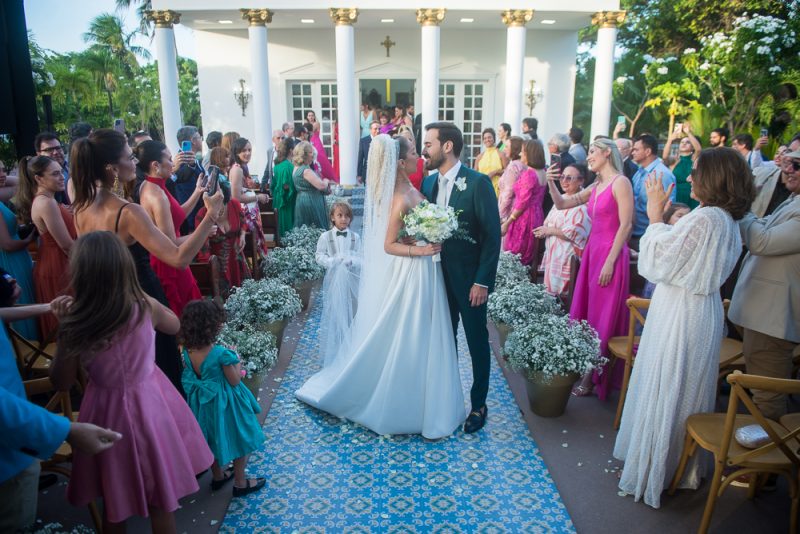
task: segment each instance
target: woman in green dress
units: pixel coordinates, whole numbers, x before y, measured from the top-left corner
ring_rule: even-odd
[[[292,229],[294,224],[295,203],[297,194],[292,177],[293,167],[290,156],[294,147],[294,139],[286,138],[279,142],[276,148],[276,154],[272,180],[270,184],[273,201],[273,207],[276,211],[278,227],[277,231],[279,239]]]
[[[330,181],[319,177],[311,167],[314,159],[314,149],[310,142],[303,141],[296,145],[293,151],[293,158],[294,168],[292,176],[297,195],[295,206],[294,227],[299,227],[303,225],[314,226],[328,230],[329,224],[324,195],[330,193]]]
[[[677,124],[674,130],[669,134],[663,151],[662,158],[666,161],[670,154],[671,143],[684,132],[685,136],[681,138],[679,145],[678,159],[669,166],[676,179],[676,202],[682,203],[688,205],[692,210],[700,204],[696,200],[690,197],[691,189],[691,184],[686,180],[692,171],[694,161],[696,160],[702,149],[700,142],[691,132],[691,128],[689,123]]]

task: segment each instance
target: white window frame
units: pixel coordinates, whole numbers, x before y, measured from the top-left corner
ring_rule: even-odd
[[[490,123],[488,119],[488,112],[490,108],[489,95],[491,89],[489,81],[480,79],[445,79],[440,81],[439,88],[439,120],[449,120],[458,126],[464,135],[464,147],[462,151],[462,161],[471,167],[482,148],[480,131]],[[467,96],[468,88],[474,93],[477,85],[482,86],[481,101],[477,108],[473,100],[471,107],[466,106],[467,98],[476,98],[474,94]],[[468,125],[473,126],[477,121],[478,127],[477,133],[472,131],[468,132],[465,127]],[[445,92],[449,85],[453,88],[453,96],[451,102]],[[481,114],[479,119],[474,119],[477,111]],[[469,112],[470,118],[466,119]]]
[[[287,103],[287,114],[296,125],[305,123],[305,117],[308,110],[314,111],[320,124],[320,136],[329,160],[333,163],[334,124],[338,117],[338,93],[336,80],[315,80],[294,79],[286,81]],[[298,120],[294,117],[297,109],[294,105],[293,85],[310,86],[310,95],[303,94],[302,97],[311,97],[311,107],[305,106],[303,102],[300,108],[302,118]],[[323,107],[323,101],[329,98],[333,99],[329,106]],[[324,88],[328,88],[328,93],[332,89],[335,95],[323,95]]]

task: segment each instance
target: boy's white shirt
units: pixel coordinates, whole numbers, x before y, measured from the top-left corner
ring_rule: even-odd
[[[321,235],[318,241],[315,256],[317,263],[327,269],[331,267],[337,258],[342,259],[351,258],[355,264],[361,244],[359,235],[348,228],[346,236],[337,236],[336,233],[341,231],[334,227]]]

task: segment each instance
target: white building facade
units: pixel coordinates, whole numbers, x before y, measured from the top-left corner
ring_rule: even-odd
[[[572,123],[578,30],[591,24],[599,25],[594,102],[591,133],[608,135],[616,26],[624,19],[617,0],[571,0],[568,8],[556,0],[520,1],[490,7],[476,0],[440,1],[439,7],[398,9],[397,3],[387,0],[359,0],[340,8],[318,0],[240,1],[241,6],[220,8],[219,3],[208,0],[153,0],[152,18],[156,23],[156,57],[158,61],[167,144],[177,144],[170,136],[181,124],[174,106],[177,96],[172,28],[177,21],[194,29],[203,131],[236,131],[253,142],[253,172],[261,173],[273,130],[286,122],[304,123],[306,110],[313,110],[321,123],[323,144],[332,156],[334,122],[338,123],[338,148],[341,183],[355,184],[358,140],[360,136],[359,103],[370,93],[379,95],[382,107],[413,102],[424,123],[449,119],[465,132],[465,158],[470,161],[480,152],[480,130],[506,122],[519,134],[522,117],[533,116],[539,121],[538,135],[545,140],[555,132],[567,133]],[[531,111],[529,94],[538,97]]]

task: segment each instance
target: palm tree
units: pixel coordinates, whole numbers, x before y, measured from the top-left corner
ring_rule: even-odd
[[[51,69],[56,82],[56,90],[53,95],[55,103],[62,105],[72,113],[74,113],[74,120],[82,120],[81,107],[92,108],[95,94],[92,77],[88,71],[71,63],[59,62],[53,62]]]
[[[118,84],[118,79],[121,67],[117,58],[113,56],[108,49],[94,44],[79,57],[79,67],[85,68],[91,72],[98,88],[106,93],[108,102],[109,114],[110,119],[114,120],[113,93],[117,90]]]
[[[91,20],[89,31],[83,34],[84,41],[93,45],[107,50],[111,56],[117,60],[124,71],[128,75],[132,75],[138,68],[137,56],[147,60],[151,57],[149,52],[141,46],[133,45],[133,40],[140,32],[136,30],[129,32],[125,32],[121,19],[115,15],[104,13]]]
[[[152,0],[116,0],[117,11],[126,11],[130,8],[132,4],[139,4],[136,11],[139,18],[139,32],[145,35],[151,36],[151,24],[147,19],[145,12],[152,9]]]

